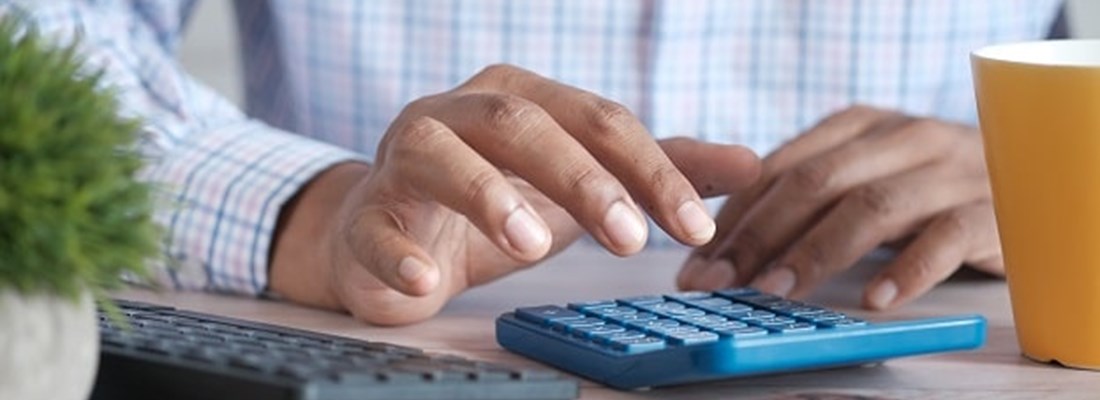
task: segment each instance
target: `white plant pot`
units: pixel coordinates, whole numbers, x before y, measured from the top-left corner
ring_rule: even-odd
[[[96,374],[99,354],[99,336],[95,306],[91,296],[85,293],[77,303],[68,299],[42,294],[23,295],[9,289],[0,289],[0,399],[25,400],[82,400],[88,398]]]

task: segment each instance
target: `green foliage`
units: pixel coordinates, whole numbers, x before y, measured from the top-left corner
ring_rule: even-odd
[[[113,97],[98,88],[101,74],[89,74],[82,67],[73,45],[60,48],[10,18],[0,20],[0,290],[14,289],[26,293],[52,293],[73,298],[85,289],[101,295],[103,290],[120,286],[123,272],[146,276],[146,264],[159,252],[159,230],[152,221],[152,188],[133,179],[143,160],[134,148],[139,132],[136,122],[118,117],[118,107]]]

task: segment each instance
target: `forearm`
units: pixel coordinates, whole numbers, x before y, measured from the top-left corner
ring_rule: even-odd
[[[293,199],[284,205],[277,224],[273,244],[269,276],[271,290],[290,300],[307,305],[332,309],[343,309],[331,287],[332,283],[328,266],[332,264],[331,240],[337,222],[337,213],[348,192],[370,173],[370,165],[358,162],[349,162],[336,165],[320,174],[298,192]]]

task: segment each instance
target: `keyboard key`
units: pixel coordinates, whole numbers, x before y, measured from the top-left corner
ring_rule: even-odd
[[[518,318],[522,319],[542,325],[548,325],[552,322],[573,319],[580,319],[585,316],[575,311],[551,305],[546,306],[532,307],[516,308],[516,314]]]
[[[652,327],[646,330],[651,334],[663,337],[666,337],[677,334],[700,332],[699,328],[691,326],[674,326],[672,327]]]

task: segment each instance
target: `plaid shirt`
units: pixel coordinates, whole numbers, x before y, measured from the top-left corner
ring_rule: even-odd
[[[91,65],[104,69],[106,81],[118,93],[124,113],[145,120],[142,148],[152,161],[142,176],[159,184],[168,199],[157,218],[167,229],[166,253],[178,268],[163,270],[164,279],[176,287],[257,294],[265,290],[273,232],[281,206],[312,177],[335,163],[356,159],[369,160],[391,119],[412,99],[451,88],[490,63],[512,63],[618,101],[635,111],[656,136],[689,135],[716,142],[742,143],[764,154],[825,116],[856,102],[967,123],[976,122],[967,52],[988,43],[1044,38],[1061,6],[1061,0],[834,0],[708,0],[595,1],[421,0],[318,1],[310,0],[237,0],[237,14],[246,79],[247,107],[242,111],[185,73],[174,56],[194,0],[0,0],[0,14],[16,15],[61,40],[83,37],[82,50]]]

